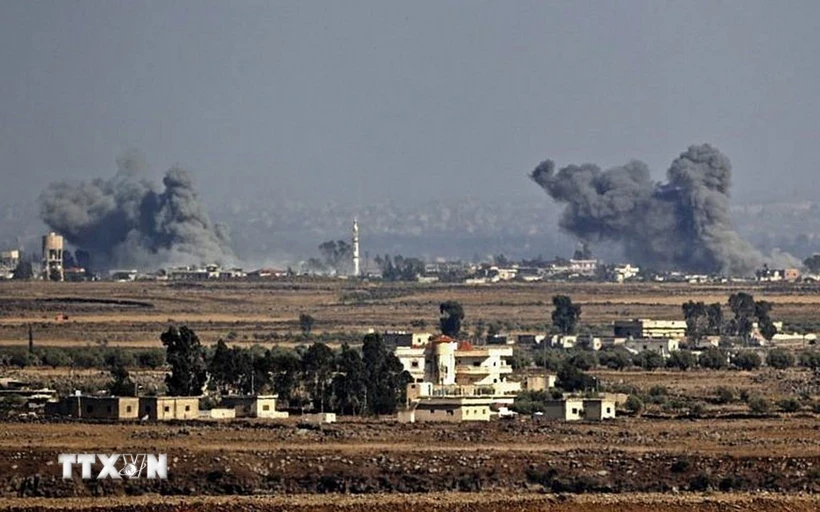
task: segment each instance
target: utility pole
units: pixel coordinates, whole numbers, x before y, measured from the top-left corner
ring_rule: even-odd
[[[34,349],[33,328],[31,323],[29,323],[28,326],[28,343],[29,353],[33,355]]]

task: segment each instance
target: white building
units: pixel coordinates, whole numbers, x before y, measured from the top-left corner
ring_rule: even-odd
[[[655,339],[653,338],[643,338],[641,339],[628,339],[624,345],[630,351],[637,353],[644,351],[656,352],[666,358],[668,358],[672,352],[679,350],[679,340],[670,338]]]
[[[686,336],[686,322],[682,320],[663,320],[641,319],[635,319],[623,321],[619,320],[615,321],[613,325],[615,337],[634,338],[682,338]]]

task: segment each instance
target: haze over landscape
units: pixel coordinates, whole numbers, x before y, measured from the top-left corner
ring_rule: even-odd
[[[36,248],[46,223],[67,229],[64,209],[42,215],[43,193],[85,189],[95,179],[111,180],[118,171],[116,160],[136,149],[146,163],[133,182],[163,205],[162,178],[170,168],[186,169],[194,182],[182,188],[199,197],[195,216],[206,229],[174,238],[200,247],[182,252],[205,258],[216,250],[247,264],[283,264],[309,257],[324,240],[348,237],[353,215],[361,219],[363,248],[370,252],[470,258],[500,253],[521,257],[569,255],[577,238],[558,229],[563,209],[526,176],[546,157],[562,166],[592,162],[607,170],[637,159],[645,163],[644,191],[667,179],[668,165],[690,145],[709,144],[731,159],[732,177],[722,222],[766,255],[779,248],[801,259],[820,248],[818,206],[814,202],[820,168],[814,149],[820,105],[816,95],[820,71],[814,52],[820,44],[820,6],[813,2],[693,2],[661,5],[655,2],[468,4],[454,2],[321,4],[220,2],[38,3],[13,1],[0,3],[0,247]],[[148,242],[142,229],[117,234],[137,247],[169,250],[167,242]],[[631,254],[620,243],[593,245],[595,253],[615,260]]]

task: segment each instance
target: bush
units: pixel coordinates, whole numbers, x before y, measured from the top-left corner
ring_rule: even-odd
[[[733,365],[742,370],[749,371],[757,369],[760,367],[762,362],[760,357],[755,351],[745,350],[737,353],[733,359]]]
[[[766,358],[767,365],[777,369],[785,369],[794,365],[795,361],[795,357],[790,351],[783,349],[771,349]]]
[[[38,350],[42,364],[50,366],[53,368],[62,367],[68,367],[73,364],[73,360],[66,350],[58,348],[48,348],[44,349]]]
[[[727,404],[733,402],[735,399],[735,393],[733,389],[725,386],[721,386],[716,389],[716,403],[721,404]]]
[[[697,362],[695,357],[690,350],[679,350],[671,353],[669,358],[666,362],[666,366],[669,368],[677,368],[684,371],[696,366]]]
[[[578,352],[569,357],[567,362],[576,368],[583,371],[587,371],[596,367],[598,363],[596,356],[593,352]]]
[[[801,366],[812,369],[816,369],[820,368],[820,352],[813,350],[806,350],[801,352],[799,356],[799,361]]]
[[[792,397],[778,401],[778,406],[783,412],[791,413],[799,411],[801,407],[800,403],[797,399]]]
[[[749,399],[748,406],[751,412],[757,414],[763,414],[768,413],[771,407],[769,401],[763,397],[758,396]]]
[[[689,490],[692,491],[701,492],[709,490],[712,486],[711,478],[707,473],[701,472],[693,478],[690,482],[689,486]]]
[[[696,402],[690,406],[689,411],[690,415],[697,417],[700,417],[704,415],[706,411],[705,405],[701,402]]]
[[[635,356],[634,363],[638,366],[648,371],[652,371],[663,366],[665,362],[662,355],[653,351],[644,350]]]
[[[599,364],[613,370],[622,370],[631,367],[633,363],[630,353],[621,347],[607,350],[600,351],[598,355]]]
[[[718,348],[710,348],[701,353],[699,359],[699,363],[701,367],[711,369],[723,369],[727,367],[727,359],[726,352]]]
[[[165,363],[165,350],[161,349],[148,349],[139,352],[136,357],[136,362],[139,367],[144,368],[156,369],[162,367]]]
[[[629,395],[624,405],[627,411],[635,415],[640,414],[644,409],[644,404],[642,400],[638,397],[634,395]]]
[[[687,458],[679,458],[671,465],[670,470],[673,473],[684,473],[688,471],[692,466],[691,461]]]

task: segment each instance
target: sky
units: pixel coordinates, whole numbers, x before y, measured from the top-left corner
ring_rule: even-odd
[[[816,150],[820,113],[820,1],[514,1],[322,2],[252,1],[2,1],[0,13],[0,202],[34,200],[47,181],[112,175],[116,157],[132,147],[142,151],[154,180],[173,164],[191,170],[208,204],[256,199],[351,203],[376,199],[406,203],[464,198],[549,198],[526,176],[542,159],[551,158],[559,164],[593,162],[608,168],[636,158],[646,162],[660,181],[671,161],[691,144],[707,142],[719,147],[734,162],[734,201],[814,198],[820,171]]]

